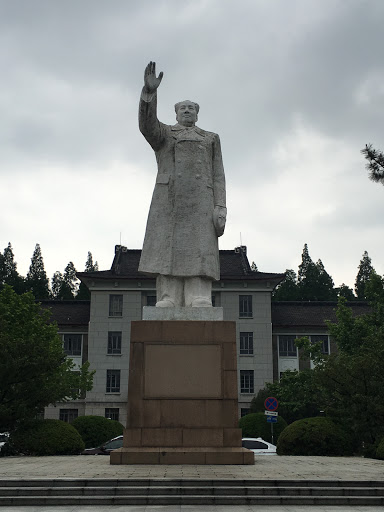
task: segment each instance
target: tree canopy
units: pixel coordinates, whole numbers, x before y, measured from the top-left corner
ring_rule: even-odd
[[[26,288],[32,292],[36,299],[50,299],[49,281],[46,274],[42,255],[40,245],[36,244],[27,276],[26,281]]]
[[[65,401],[80,398],[83,391],[92,389],[93,372],[89,372],[89,363],[84,364],[78,371],[71,359],[65,356],[62,345],[62,341],[58,334],[57,325],[50,322],[50,311],[41,309],[31,292],[19,295],[7,284],[0,292],[0,348],[1,352],[0,365],[0,431],[11,429],[20,421],[35,417],[46,406],[52,403]]]
[[[366,165],[366,167],[369,172],[369,177],[372,181],[380,183],[384,185],[384,155],[382,151],[376,150],[373,148],[372,144],[366,144],[366,147],[361,151],[364,156],[368,162]]]
[[[337,345],[337,352],[328,356],[321,354],[318,347],[311,345],[307,338],[296,340],[305,357],[312,357],[315,361],[314,369],[297,372],[285,372],[279,382],[271,383],[266,386],[268,391],[280,400],[279,410],[289,422],[307,416],[315,416],[323,412],[352,433],[357,444],[368,453],[374,453],[376,445],[384,435],[384,338],[384,279],[373,271],[365,287],[365,294],[371,306],[371,313],[355,316],[352,310],[347,304],[345,298],[340,297],[336,312],[337,323],[328,323],[329,334]]]

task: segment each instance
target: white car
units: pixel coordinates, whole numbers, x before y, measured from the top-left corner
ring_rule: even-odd
[[[276,446],[263,440],[264,439],[260,438],[242,438],[242,447],[249,449],[255,453],[255,455],[276,455]]]

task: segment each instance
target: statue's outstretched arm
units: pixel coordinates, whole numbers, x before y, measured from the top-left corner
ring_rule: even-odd
[[[155,151],[161,147],[163,140],[163,131],[161,127],[161,124],[157,118],[157,89],[161,82],[163,75],[162,71],[157,78],[156,75],[156,63],[151,61],[145,68],[144,77],[144,86],[141,95],[139,111],[139,127],[141,132]]]

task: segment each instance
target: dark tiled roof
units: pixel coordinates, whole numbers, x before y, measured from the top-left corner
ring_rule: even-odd
[[[227,279],[231,280],[242,279],[262,281],[272,280],[276,280],[276,284],[284,278],[285,274],[257,272],[252,271],[248,261],[245,245],[231,250],[219,250],[220,262],[221,279]],[[115,277],[131,279],[152,279],[152,277],[147,276],[138,271],[139,262],[141,254],[141,250],[135,249],[130,249],[120,246],[115,246],[115,255],[110,271],[101,271],[89,273],[78,273],[77,276],[81,279],[82,276],[89,278],[111,278]]]
[[[58,325],[63,326],[78,326],[82,325],[87,326],[90,318],[90,301],[83,301],[70,300],[66,301],[41,301],[41,306],[45,309],[50,309],[52,314],[51,320],[57,322]]]
[[[335,310],[337,306],[337,302],[319,302],[277,301],[272,303],[272,322],[274,330],[278,327],[296,327],[303,326],[324,327],[326,319],[336,323],[336,317]],[[363,302],[349,302],[348,304],[352,309],[354,315],[359,315],[369,313],[371,309],[367,303]]]

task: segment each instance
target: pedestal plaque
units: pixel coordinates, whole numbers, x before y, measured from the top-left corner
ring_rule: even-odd
[[[132,321],[128,401],[127,427],[124,432],[123,448],[111,452],[110,464],[254,464],[254,453],[241,447],[241,431],[238,427],[237,384],[235,322],[219,321]]]

